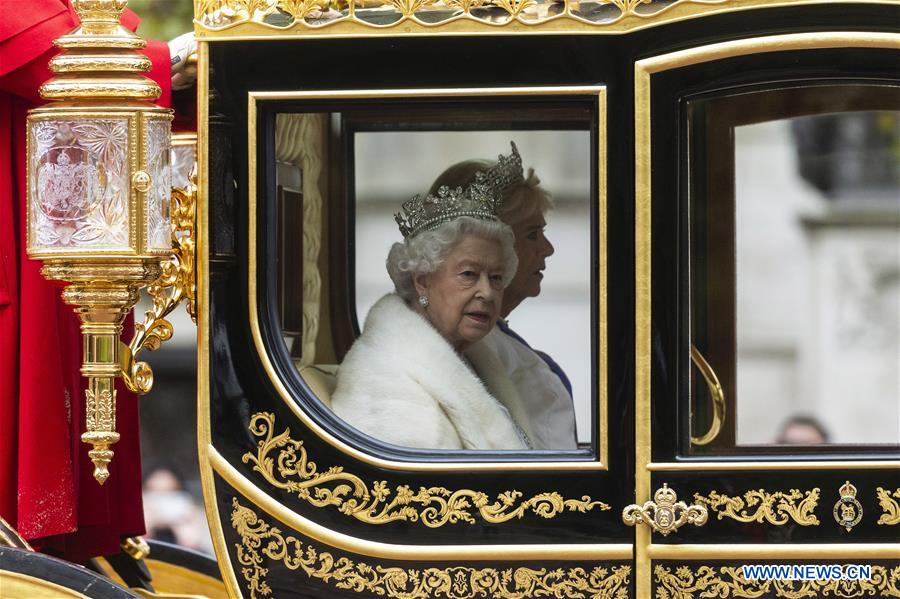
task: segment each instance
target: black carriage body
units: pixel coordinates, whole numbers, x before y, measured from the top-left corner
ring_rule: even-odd
[[[897,592],[896,526],[877,524],[881,509],[875,490],[898,487],[896,446],[789,452],[762,447],[733,451],[691,450],[691,418],[708,419],[704,406],[691,406],[691,202],[705,201],[705,188],[692,180],[690,156],[704,156],[700,130],[691,130],[685,114],[704,100],[780,89],[843,84],[899,86],[897,45],[883,42],[900,24],[900,9],[890,4],[828,3],[734,11],[671,22],[628,33],[424,35],[285,39],[218,39],[202,44],[201,79],[208,87],[208,103],[201,106],[201,150],[200,325],[201,465],[211,526],[229,590],[244,597],[435,596],[541,596],[542,590],[568,589],[572,596],[668,596],[683,583],[675,573],[686,567],[699,584],[701,567],[712,567],[711,580],[727,580],[730,569],[749,563],[871,565],[896,577],[876,593]],[[344,120],[330,126],[325,168],[331,178],[322,217],[320,330],[330,355],[341,357],[362,325],[354,303],[354,205],[345,165],[352,161],[353,116],[366,111],[386,128],[395,116],[439,114],[471,110],[503,126],[503,111],[571,115],[590,135],[594,154],[591,264],[593,363],[594,409],[592,444],[569,452],[435,452],[390,447],[360,433],[332,414],[296,369],[279,318],[278,262],[279,215],[275,152],[277,113],[340,113]],[[709,508],[708,522],[663,535],[623,524],[623,508],[648,501],[665,484],[689,505],[699,496],[817,492],[805,517],[740,521]],[[848,532],[831,513],[846,480],[853,483],[864,518]],[[497,503],[510,491],[517,492],[500,512],[514,517],[486,517],[482,502]],[[762,596],[793,596],[777,586],[766,586]],[[584,501],[583,509],[565,507],[566,500]]]

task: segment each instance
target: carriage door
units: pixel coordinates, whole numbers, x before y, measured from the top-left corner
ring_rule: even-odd
[[[511,38],[503,44],[487,37],[419,36],[346,39],[215,40],[201,46],[201,95],[210,101],[201,114],[204,192],[201,261],[201,464],[215,548],[231,595],[248,599],[275,597],[507,597],[633,597],[633,531],[621,522],[621,508],[633,502],[632,395],[621,390],[631,352],[608,352],[608,338],[630,339],[631,320],[608,321],[605,292],[613,275],[616,290],[629,289],[630,265],[607,274],[606,107],[608,72],[557,69],[558,57],[586,55],[584,41],[561,36]],[[335,390],[347,355],[364,330],[373,305],[394,288],[384,264],[390,247],[402,239],[394,217],[415,194],[425,194],[441,171],[462,160],[510,155],[513,142],[521,156],[525,176],[531,167],[556,200],[546,228],[556,252],[548,258],[539,296],[518,306],[508,318],[509,328],[563,364],[573,387],[575,428],[566,440],[528,449],[445,449],[446,445],[401,446],[384,430],[366,429],[334,409]],[[412,358],[396,355],[392,375],[417,385],[417,377],[439,378],[459,364],[422,352]],[[616,232],[617,255],[630,255],[630,220]],[[381,321],[415,348],[418,333]],[[485,59],[482,70],[449,56],[462,52]],[[411,416],[390,423],[397,430],[421,425]],[[452,395],[456,381],[446,377],[440,391]],[[526,68],[510,69],[523,54],[530,57]],[[398,398],[384,393],[378,398],[387,408]],[[388,376],[373,362],[371,377]]]
[[[900,282],[900,161],[900,82],[896,77],[896,54],[883,34],[822,32],[737,40],[648,58],[635,62],[635,147],[650,150],[636,165],[636,487],[638,503],[623,510],[623,519],[636,527],[637,595],[659,597],[898,596],[898,440],[900,423],[898,377],[898,286]]]

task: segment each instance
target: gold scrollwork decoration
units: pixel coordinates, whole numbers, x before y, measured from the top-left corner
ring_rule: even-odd
[[[900,487],[892,491],[877,486],[876,493],[879,504],[884,512],[878,519],[877,524],[882,525],[895,525],[900,524],[900,505],[896,499],[900,499]]]
[[[503,569],[457,565],[440,568],[407,568],[366,563],[319,549],[292,536],[287,536],[278,528],[267,523],[252,509],[241,505],[237,498],[232,498],[231,525],[242,540],[235,544],[237,559],[251,599],[270,596],[273,592],[266,579],[272,562],[280,562],[290,570],[301,570],[309,577],[333,584],[336,588],[361,593],[365,592],[385,597],[406,599],[432,597],[444,597],[452,599],[467,599],[475,597],[490,597],[502,599],[517,599],[542,596],[576,599],[594,597],[627,598],[631,567],[626,565],[609,568],[598,566],[588,571],[581,567],[549,569],[545,568],[519,567]]]
[[[261,411],[252,416],[249,429],[259,439],[256,452],[247,452],[242,457],[243,463],[251,463],[270,485],[294,494],[315,507],[334,506],[342,513],[369,524],[384,524],[395,521],[419,522],[430,528],[461,522],[475,523],[475,512],[488,523],[501,523],[524,516],[529,511],[543,518],[552,518],[565,511],[585,513],[593,509],[610,510],[609,505],[585,495],[580,499],[566,499],[557,492],[543,492],[522,501],[523,493],[516,490],[503,492],[493,501],[483,492],[466,489],[452,491],[443,487],[421,487],[416,491],[406,485],[397,486],[392,492],[386,481],[376,481],[370,486],[358,476],[346,472],[338,465],[322,471],[309,459],[303,441],[292,439],[289,428],[275,436],[275,415]]]
[[[819,487],[803,492],[793,488],[787,493],[779,491],[770,493],[762,489],[748,491],[742,496],[727,496],[713,490],[707,496],[695,492],[694,498],[697,503],[703,504],[716,513],[719,520],[727,517],[745,523],[766,521],[770,524],[778,526],[786,524],[792,520],[802,526],[818,525],[820,522],[813,512],[817,506],[820,494]]]
[[[772,597],[791,599],[818,597],[836,597],[848,599],[858,597],[900,597],[900,566],[892,569],[879,565],[871,565],[871,578],[867,580],[794,580],[746,579],[740,567],[721,567],[701,566],[693,568],[686,565],[678,566],[673,572],[668,566],[656,565],[654,569],[656,588],[656,599],[691,599],[695,597],[716,597],[722,599]]]
[[[692,524],[696,526],[702,526],[707,522],[708,516],[707,509],[702,505],[688,505],[682,501],[677,501],[677,494],[665,484],[654,493],[654,501],[647,501],[642,505],[633,504],[625,507],[622,513],[622,520],[626,525],[633,526],[640,524],[646,524],[653,530],[665,536],[677,530],[685,524]]]
[[[196,285],[194,273],[195,239],[195,206],[197,195],[196,174],[192,173],[188,189],[172,188],[171,205],[173,257],[161,263],[161,275],[146,289],[152,300],[152,307],[146,311],[142,322],[135,322],[134,336],[128,346],[121,346],[122,377],[129,389],[138,394],[146,394],[151,390],[153,383],[153,373],[148,363],[137,360],[138,353],[145,349],[152,351],[171,338],[174,330],[172,325],[166,318],[182,301],[186,301],[186,308],[192,319],[196,319],[195,299],[196,295]]]

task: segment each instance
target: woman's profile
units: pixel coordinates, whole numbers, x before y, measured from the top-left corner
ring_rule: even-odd
[[[532,168],[525,174],[520,154],[512,142],[512,154],[501,159],[510,175],[500,192],[501,205],[497,216],[513,230],[518,264],[516,274],[504,292],[503,303],[497,326],[483,341],[495,353],[516,388],[531,427],[533,446],[538,449],[575,449],[577,445],[574,407],[570,382],[562,369],[549,355],[533,348],[508,326],[507,317],[526,298],[539,296],[547,258],[554,253],[554,248],[545,235],[546,214],[553,206],[552,196],[543,188]],[[453,165],[443,172],[432,185],[431,191],[444,187],[466,186],[476,180],[477,174],[500,164],[484,160],[468,160]]]
[[[403,213],[395,216],[404,239],[391,247],[386,264],[396,291],[383,297],[370,310],[362,332],[340,366],[331,406],[336,414],[360,430],[376,438],[399,446],[447,449],[530,449],[531,426],[515,388],[495,355],[482,341],[494,328],[502,310],[504,290],[516,274],[517,264],[513,233],[497,216],[501,190],[515,174],[504,159],[497,164],[480,172],[467,186],[443,187],[424,197],[416,196],[403,204]]]

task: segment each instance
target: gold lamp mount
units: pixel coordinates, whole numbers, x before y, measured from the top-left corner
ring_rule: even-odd
[[[193,216],[193,194],[183,190],[174,209],[171,204],[170,152],[172,111],[152,104],[161,94],[160,86],[143,74],[151,69],[151,61],[138,51],[147,43],[119,23],[127,0],[72,0],[81,25],[54,42],[63,51],[49,62],[54,76],[40,88],[41,96],[51,102],[28,113],[28,202],[27,252],[31,258],[45,261],[41,272],[46,278],[66,283],[62,296],[80,317],[83,340],[82,374],[88,381],[85,400],[86,424],[81,439],[93,447],[88,453],[95,467],[94,477],[101,485],[106,481],[117,440],[115,377],[122,375],[129,387],[141,393],[149,391],[153,379],[148,367],[134,365],[134,354],[141,348],[159,346],[146,342],[145,330],[171,329],[171,325],[145,321],[136,327],[137,346],[132,350],[119,341],[125,317],[138,301],[141,288],[155,283],[162,302],[193,298],[192,259],[183,253],[192,250],[193,221],[186,225],[184,215]],[[173,211],[189,233],[173,234]],[[176,293],[164,292],[177,284],[184,289]]]

